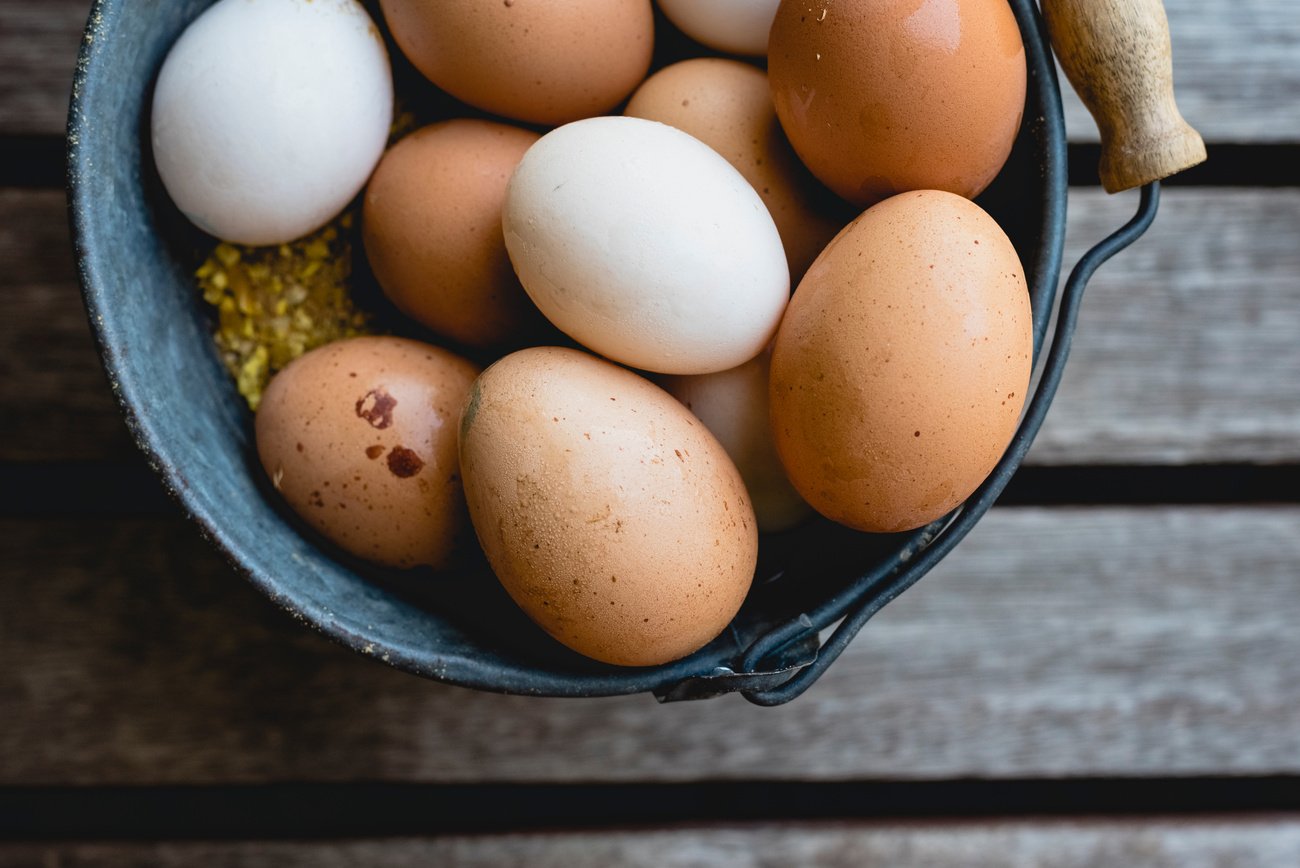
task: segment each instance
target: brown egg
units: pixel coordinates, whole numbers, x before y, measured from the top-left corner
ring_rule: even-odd
[[[716,58],[697,58],[676,63],[655,73],[635,91],[623,114],[658,121],[679,128],[709,145],[727,159],[761,195],[782,237],[794,285],[824,246],[851,217],[840,202],[812,177],[794,154],[777,120],[766,75],[757,67],[735,60]]]
[[[475,384],[460,424],[460,459],[471,517],[482,547],[505,589],[528,615],[555,638],[577,652],[608,663],[636,666],[655,665],[686,656],[714,639],[736,614],[750,586],[758,552],[755,516],[740,475],[717,440],[670,395],[634,373],[577,350],[550,347],[521,350],[491,365]]]
[[[1026,90],[1025,54],[1015,16],[1004,0],[783,0],[769,36],[769,73],[776,110],[796,152],[816,177],[847,200],[863,207],[901,191],[938,188],[972,198],[992,181],[1008,157],[1022,117]]]
[[[491,121],[460,119],[431,125],[406,136],[386,152],[369,183],[364,200],[363,235],[367,257],[384,292],[401,311],[441,335],[470,346],[489,347],[518,343],[542,327],[543,319],[522,288],[509,261],[500,223],[507,181],[526,150],[540,137],[536,133]]]
[[[409,60],[434,84],[467,103],[510,118],[549,126],[603,114],[627,96],[648,72],[653,46],[653,14],[650,0],[382,0],[380,4],[395,41]]]
[[[777,450],[791,480],[804,499],[826,517],[862,531],[891,532],[919,527],[942,516],[965,500],[993,469],[1013,435],[1028,388],[1032,353],[1031,311],[1023,270],[1009,239],[983,209],[963,198],[941,191],[916,191],[893,197],[866,211],[834,240],[811,267],[793,297],[776,338],[771,373],[771,413]]]
[[[390,567],[444,566],[468,528],[456,452],[456,421],[478,369],[470,362],[437,347],[394,337],[362,337],[327,344],[295,360],[269,383],[255,419],[258,456],[275,489],[308,525],[348,552]]]

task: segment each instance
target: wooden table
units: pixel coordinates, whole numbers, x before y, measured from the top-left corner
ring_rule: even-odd
[[[659,707],[647,696],[581,702],[501,697],[420,681],[353,654],[291,622],[225,566],[166,499],[125,433],[90,340],[72,266],[61,185],[66,94],[87,0],[0,0],[0,681],[0,865],[652,865],[1300,865],[1300,188],[1300,11],[1292,0],[1168,0],[1181,107],[1210,143],[1210,164],[1169,185],[1152,232],[1092,281],[1065,384],[1039,442],[1006,498],[942,566],[880,615],[814,689],[792,705],[764,711],[735,698]],[[1071,199],[1067,263],[1129,215],[1135,196],[1108,197],[1095,186],[1095,128],[1071,97]]]

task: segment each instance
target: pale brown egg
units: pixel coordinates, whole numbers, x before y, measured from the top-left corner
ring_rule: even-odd
[[[754,507],[760,532],[768,533],[789,530],[806,519],[812,511],[789,482],[777,454],[771,432],[769,388],[770,352],[765,351],[741,366],[712,374],[660,377],[657,382],[700,420],[719,440],[740,471]]]
[[[463,344],[478,347],[517,345],[542,329],[544,320],[520,285],[509,260],[501,227],[501,211],[509,178],[525,152],[539,137],[535,132],[484,120],[456,119],[428,126],[409,134],[386,152],[367,187],[364,203],[363,234],[366,253],[377,280],[397,308],[435,332]]]
[[[1025,52],[1015,17],[1006,0],[782,0],[772,27],[769,46],[769,75],[777,114],[797,154],[820,180],[850,202],[864,207],[901,191],[938,188],[972,198],[991,182],[1009,156],[1023,113],[1026,90]]]
[[[718,58],[697,58],[676,63],[655,73],[635,91],[625,110],[625,115],[660,121],[687,132],[724,156],[760,194],[779,231],[788,258],[793,286],[828,241],[852,218],[841,203],[811,175],[794,154],[776,116],[766,75],[762,70],[741,61]]]
[[[553,125],[603,114],[625,98],[648,73],[653,47],[653,15],[651,0],[381,0],[380,4],[395,41],[409,60],[432,82],[455,97],[484,110],[518,120]]]
[[[1012,244],[990,216],[969,200],[942,191],[916,191],[893,197],[867,210],[828,245],[796,290],[776,338],[771,371],[771,414],[777,449],[791,481],[806,500],[826,517],[862,531],[895,532],[923,526],[961,504],[990,473],[1013,436],[1028,387],[1032,354],[1031,309],[1023,270]]]
[[[710,432],[669,394],[630,371],[577,350],[545,347],[521,350],[491,365],[476,382],[460,423],[460,460],[470,512],[479,540],[503,587],[528,615],[561,643],[586,656],[617,665],[648,666],[679,659],[705,645],[726,627],[745,599],[757,561],[757,532],[753,509],[738,471]]]
[[[304,355],[283,369],[268,385],[256,417],[255,431],[258,456],[274,488],[306,523],[349,553],[392,567],[444,566],[469,532],[456,452],[457,418],[479,368],[448,351],[415,341],[390,337],[361,337],[328,344]]]

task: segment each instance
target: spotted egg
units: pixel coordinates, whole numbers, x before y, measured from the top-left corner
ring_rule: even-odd
[[[479,368],[448,351],[420,342],[392,337],[361,337],[325,345],[293,361],[270,382],[258,410],[255,427],[258,456],[275,490],[308,525],[349,553],[392,567],[444,566],[469,531],[456,451],[458,414]]]

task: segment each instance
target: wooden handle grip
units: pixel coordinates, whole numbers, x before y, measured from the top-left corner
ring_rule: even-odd
[[[1113,193],[1164,178],[1206,160],[1206,150],[1200,135],[1185,121],[1174,102],[1171,49],[1167,18],[1161,0],[1040,0],[1054,50],[1067,76],[1097,122],[1101,136],[1100,178],[1106,191]]]

